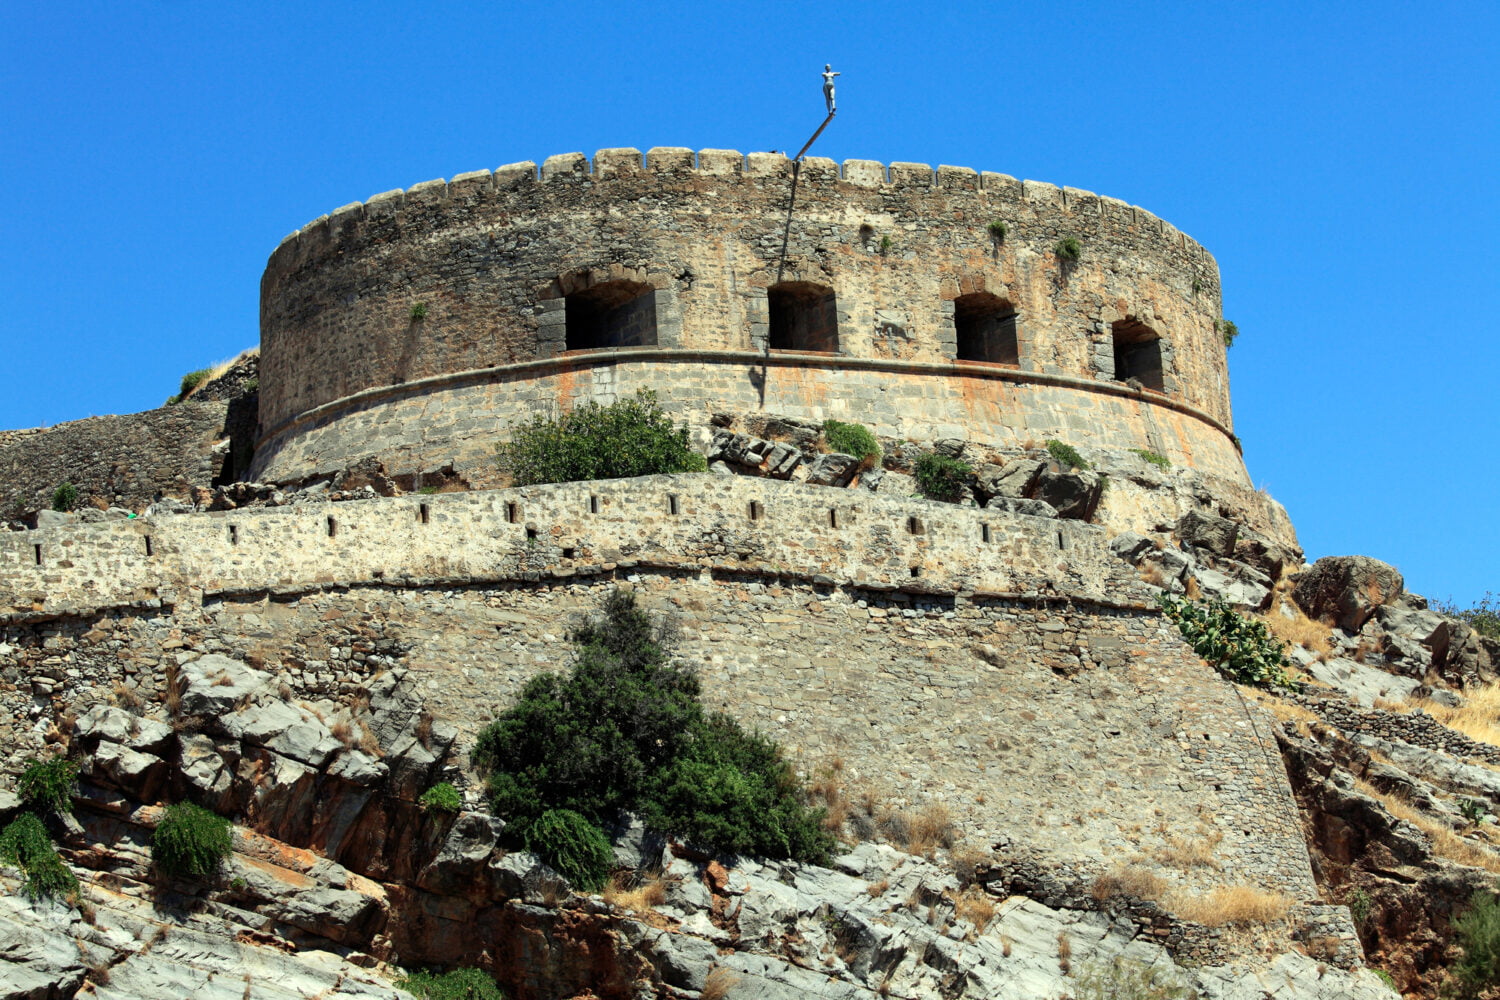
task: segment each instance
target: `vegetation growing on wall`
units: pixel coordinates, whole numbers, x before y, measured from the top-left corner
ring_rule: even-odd
[[[420,796],[418,801],[421,808],[425,811],[434,811],[452,813],[458,812],[462,807],[462,798],[457,788],[449,782],[440,782],[430,788]]]
[[[167,808],[153,835],[151,849],[153,860],[161,870],[171,875],[206,878],[214,874],[233,848],[230,820],[192,803],[178,803]]]
[[[830,419],[824,421],[823,428],[824,441],[831,452],[849,455],[862,460],[878,460],[881,455],[881,448],[873,433],[861,424],[844,422]]]
[[[0,832],[0,863],[18,869],[24,877],[23,892],[30,898],[63,898],[78,891],[78,883],[76,877],[60,858],[53,846],[43,822],[32,812],[24,812]]]
[[[959,500],[972,472],[971,467],[963,461],[935,452],[930,452],[921,456],[914,465],[914,476],[918,489],[925,498],[954,503]]]
[[[73,510],[77,503],[79,495],[78,489],[70,482],[64,482],[54,490],[51,500],[51,509],[60,512],[67,512]]]
[[[26,805],[37,810],[59,813],[72,812],[71,795],[76,783],[77,765],[59,755],[43,760],[32,758],[27,760],[17,786],[18,795]]]
[[[1046,448],[1050,456],[1056,461],[1065,466],[1082,470],[1087,470],[1091,467],[1089,462],[1083,458],[1075,448],[1070,445],[1059,440],[1049,439],[1046,443]]]
[[[1162,594],[1157,599],[1167,617],[1176,623],[1181,634],[1199,656],[1230,679],[1240,683],[1263,687],[1292,688],[1295,684],[1286,672],[1285,644],[1273,636],[1265,622],[1241,615],[1224,600],[1213,600],[1203,604]]]
[[[492,805],[508,822],[507,835],[535,849],[556,868],[588,860],[589,840],[572,818],[546,815],[567,810],[594,828],[626,809],[642,813],[655,828],[726,851],[805,860],[823,859],[833,844],[795,775],[773,742],[745,731],[729,717],[702,709],[696,674],[668,659],[674,630],[638,609],[633,593],[617,589],[604,599],[600,615],[581,624],[570,636],[578,653],[569,674],[541,674],[527,683],[517,704],[480,733],[472,759],[486,776]]]
[[[492,978],[480,970],[473,968],[460,968],[441,974],[425,971],[415,971],[407,974],[397,980],[396,986],[422,1000],[503,1000],[504,996]]]
[[[1445,615],[1462,621],[1475,631],[1491,638],[1500,639],[1500,600],[1493,592],[1487,592],[1482,600],[1468,608],[1460,608],[1451,601],[1433,601],[1434,609]]]
[[[1081,258],[1081,244],[1079,240],[1073,237],[1067,237],[1057,242],[1053,249],[1061,261],[1076,262]]]
[[[688,446],[686,428],[674,428],[651,390],[639,390],[635,397],[604,405],[589,401],[556,419],[540,416],[512,428],[512,441],[497,447],[497,461],[517,486],[586,480],[623,478],[656,474],[706,471],[706,460]]]
[[[1153,451],[1146,449],[1128,449],[1133,453],[1148,463],[1164,470],[1170,469],[1172,464],[1170,460],[1165,456]]]

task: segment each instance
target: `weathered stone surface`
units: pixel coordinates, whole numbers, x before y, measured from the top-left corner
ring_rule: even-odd
[[[1050,504],[1040,499],[1020,499],[1002,496],[993,496],[983,505],[985,509],[1037,517],[1058,517],[1060,512]]]
[[[1110,540],[1110,548],[1113,553],[1133,565],[1139,562],[1146,553],[1155,548],[1155,544],[1151,538],[1134,532],[1123,532]]]
[[[1103,488],[1103,481],[1095,472],[1084,470],[1063,470],[1054,464],[1046,464],[1036,479],[1033,498],[1044,502],[1056,509],[1058,518],[1089,520],[1099,502]]]
[[[1381,605],[1389,603],[1402,594],[1404,587],[1402,576],[1394,567],[1366,556],[1337,556],[1320,558],[1313,567],[1298,577],[1292,597],[1308,616],[1315,618],[1324,618],[1350,631],[1358,631]]]
[[[836,453],[829,453],[818,456],[808,464],[807,484],[813,485],[841,487],[847,485],[859,466],[860,460],[852,456]]]
[[[1177,536],[1185,545],[1204,550],[1218,557],[1227,558],[1234,554],[1240,526],[1233,521],[1199,511],[1191,511],[1178,520],[1175,528]]]
[[[1000,496],[1019,499],[1033,497],[1039,477],[1048,464],[1039,460],[1019,459],[997,469],[992,463],[981,468],[978,485],[981,492],[994,496]]]
[[[262,691],[269,683],[269,675],[253,669],[241,662],[216,653],[211,653],[191,661],[180,668],[178,683],[181,691],[181,710],[186,714],[215,718],[226,716],[243,701]]]

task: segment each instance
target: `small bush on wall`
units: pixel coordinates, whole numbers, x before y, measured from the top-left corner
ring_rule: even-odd
[[[1285,644],[1271,634],[1266,622],[1241,615],[1224,600],[1215,600],[1202,604],[1161,594],[1157,600],[1167,617],[1174,621],[1183,637],[1204,660],[1231,680],[1260,687],[1295,688],[1296,684],[1286,672]]]
[[[1086,470],[1091,467],[1089,462],[1083,458],[1075,448],[1059,440],[1049,439],[1046,443],[1046,447],[1049,454],[1054,460],[1065,466],[1082,470]]]
[[[151,849],[153,860],[163,872],[174,875],[206,878],[214,874],[233,848],[230,820],[192,803],[180,803],[168,807],[153,835]]]
[[[18,783],[18,793],[23,802],[35,809],[59,813],[70,812],[72,808],[71,794],[76,782],[77,765],[59,756],[44,760],[28,759]]]
[[[935,452],[930,452],[921,456],[915,463],[914,475],[918,489],[928,499],[955,502],[962,496],[962,492],[972,472],[971,467],[963,461]]]
[[[56,488],[52,496],[51,503],[52,510],[59,512],[67,512],[73,510],[78,501],[79,491],[71,482],[64,482]]]
[[[824,441],[831,452],[849,455],[862,460],[878,460],[881,454],[881,448],[874,435],[862,425],[829,419],[823,425]]]
[[[654,391],[640,390],[635,397],[606,405],[587,401],[558,418],[537,417],[513,428],[512,441],[497,447],[497,462],[517,486],[674,473],[706,471],[706,460],[688,446],[686,428],[674,428],[668,415],[660,408]]]
[[[44,825],[34,814],[28,812],[21,815],[0,832],[0,863],[18,869],[24,877],[23,892],[30,898],[64,898],[78,891],[77,879],[56,852]]]

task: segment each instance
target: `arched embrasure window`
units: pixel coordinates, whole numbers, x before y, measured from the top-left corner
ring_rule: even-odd
[[[1112,327],[1115,379],[1119,381],[1137,380],[1143,387],[1160,392],[1164,390],[1164,385],[1160,336],[1156,331],[1137,320],[1129,318],[1112,323]]]
[[[773,350],[795,350],[836,352],[839,347],[836,294],[831,288],[807,282],[784,282],[768,288],[769,332],[769,347]]]
[[[584,350],[617,347],[654,346],[657,342],[657,320],[654,290],[651,285],[625,280],[617,280],[602,283],[565,295],[566,350]]]
[[[954,322],[956,333],[958,360],[1019,364],[1019,347],[1017,333],[1017,314],[1015,308],[1006,300],[987,292],[977,292],[961,296],[954,300]]]

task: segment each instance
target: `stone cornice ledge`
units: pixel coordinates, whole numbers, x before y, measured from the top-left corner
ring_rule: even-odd
[[[292,430],[365,408],[381,400],[527,376],[537,377],[567,371],[626,362],[659,362],[839,369],[983,378],[1022,384],[1035,384],[1128,398],[1185,414],[1225,434],[1240,455],[1244,448],[1230,429],[1205,411],[1161,394],[1119,383],[970,362],[927,362],[791,352],[727,351],[649,347],[638,347],[588,351],[428,377],[363,390],[304,411],[263,433],[256,443],[257,448]]]

